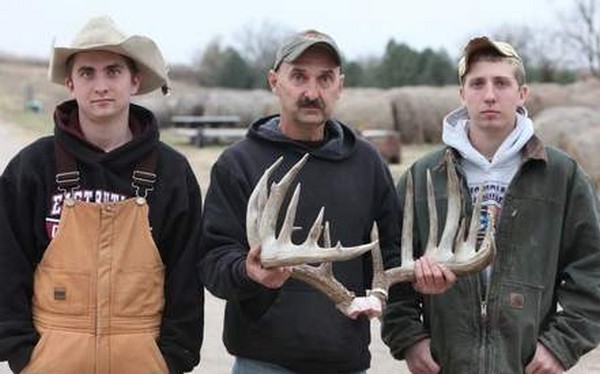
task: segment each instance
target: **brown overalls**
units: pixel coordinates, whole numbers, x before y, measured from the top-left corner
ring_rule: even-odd
[[[26,374],[42,373],[47,374],[131,374],[135,373],[154,374],[168,373],[167,365],[156,343],[159,331],[164,303],[164,265],[151,235],[148,218],[148,204],[142,196],[113,203],[89,203],[66,198],[64,202],[57,234],[51,241],[34,274],[33,322],[41,337],[34,349],[29,363],[21,373]]]

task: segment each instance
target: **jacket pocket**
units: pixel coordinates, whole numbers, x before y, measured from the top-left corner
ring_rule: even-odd
[[[90,275],[86,272],[80,272],[54,268],[43,265],[39,265],[36,270],[34,284],[33,304],[40,309],[54,313],[72,315],[86,315],[89,311]]]
[[[27,365],[21,372],[21,374],[84,374],[93,373],[94,344],[95,343],[93,335],[50,330],[41,333],[41,336],[32,353],[31,359]]]
[[[157,374],[168,374],[168,368],[165,360],[157,345],[156,340],[153,334],[144,333],[140,334],[130,334],[114,335],[110,337],[110,373],[134,373]]]
[[[497,315],[498,332],[502,341],[500,347],[499,354],[505,356],[499,358],[499,362],[512,363],[514,372],[521,372],[526,363],[530,361],[534,354],[539,333],[541,298],[544,287],[537,285],[520,282],[504,281],[500,287],[498,317]]]
[[[113,287],[114,305],[114,314],[118,316],[155,316],[162,312],[164,304],[164,267],[160,266],[152,268],[129,270],[121,270],[117,271]]]

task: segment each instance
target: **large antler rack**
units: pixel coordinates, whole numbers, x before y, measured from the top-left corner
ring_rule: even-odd
[[[247,234],[250,247],[261,244],[261,262],[265,267],[282,266],[292,266],[292,277],[304,281],[327,295],[344,314],[348,315],[357,297],[334,278],[331,262],[352,259],[372,249],[374,274],[371,293],[385,302],[390,285],[414,280],[414,263],[412,243],[414,212],[414,194],[412,176],[408,173],[401,245],[401,266],[384,270],[376,223],[372,228],[370,243],[353,247],[344,247],[339,243],[333,248],[330,243],[328,223],[325,224],[324,248],[316,244],[322,235],[323,207],[314,222],[304,243],[298,245],[291,243],[291,234],[301,186],[297,185],[289,204],[279,236],[275,237],[275,227],[281,206],[291,184],[307,159],[306,155],[294,165],[278,183],[273,183],[270,192],[267,188],[268,180],[273,171],[281,162],[281,158],[268,168],[260,179],[250,197],[247,212]],[[492,223],[488,226],[485,236],[478,249],[476,247],[478,223],[482,200],[482,191],[478,196],[473,210],[467,238],[463,240],[465,231],[465,220],[461,218],[461,201],[460,190],[451,152],[447,151],[445,157],[448,180],[448,207],[444,229],[439,244],[435,243],[438,236],[437,211],[431,178],[431,173],[427,170],[427,189],[429,220],[429,236],[425,254],[447,267],[459,277],[480,271],[492,261],[495,253],[495,246]],[[309,263],[322,263],[318,266],[306,265]]]
[[[261,247],[261,262],[264,267],[290,266],[308,263],[318,263],[332,261],[341,261],[353,258],[371,250],[378,243],[374,242],[358,246],[345,247],[339,242],[334,246],[320,247],[318,241],[322,234],[324,207],[320,210],[304,243],[298,244],[292,243],[291,237],[300,191],[300,184],[297,184],[287,209],[284,221],[278,236],[275,235],[275,228],[281,207],[291,184],[300,170],[307,161],[308,153],[294,165],[278,183],[273,183],[269,191],[267,187],[268,181],[273,171],[281,162],[282,158],[278,159],[267,169],[259,180],[249,199],[247,211],[247,237],[251,247],[260,243]]]

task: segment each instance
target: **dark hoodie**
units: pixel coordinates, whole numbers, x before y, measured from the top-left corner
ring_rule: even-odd
[[[309,144],[291,140],[278,131],[279,116],[262,118],[252,125],[246,138],[224,151],[212,169],[211,184],[206,197],[202,244],[203,258],[199,268],[206,286],[213,294],[227,300],[224,328],[224,342],[229,352],[233,355],[275,363],[297,372],[314,373],[333,373],[366,370],[371,362],[368,347],[370,340],[369,319],[350,319],[339,312],[330,300],[306,284],[290,279],[279,290],[270,290],[250,280],[245,272],[245,260],[248,249],[245,227],[247,201],[260,176],[278,157],[283,156],[283,163],[273,174],[273,180],[278,181],[286,171],[306,153],[311,155],[296,179],[302,186],[295,224],[302,229],[295,230],[292,238],[295,243],[303,242],[321,207],[325,206],[325,219],[331,223],[331,240],[349,246],[368,243],[373,222],[378,221],[385,264],[398,263],[398,205],[390,172],[375,149],[363,140],[356,137],[348,127],[336,121],[327,121],[325,140],[319,144]],[[347,288],[362,296],[370,286],[372,270],[370,254],[360,258],[333,264],[334,274]],[[288,203],[290,192],[284,205]]]
[[[62,197],[55,182],[56,168],[54,146],[55,139],[76,159],[82,182],[75,197],[92,202],[119,201],[136,195],[130,183],[133,170],[153,149],[157,150],[158,159],[156,168],[157,180],[154,190],[148,194],[149,217],[153,238],[159,249],[165,268],[165,305],[158,344],[173,374],[191,370],[198,363],[203,327],[203,295],[197,273],[190,265],[196,261],[196,251],[201,225],[201,199],[199,187],[190,166],[183,156],[160,141],[156,119],[151,112],[139,106],[131,105],[129,123],[134,136],[131,141],[109,152],[105,152],[83,139],[78,120],[76,101],[68,101],[56,107],[55,116],[55,135],[42,138],[23,149],[9,163],[0,179],[0,272],[2,279],[0,290],[0,360],[7,360],[14,371],[19,372],[27,363],[39,337],[32,323],[31,304],[34,272],[48,245],[60,217]]]

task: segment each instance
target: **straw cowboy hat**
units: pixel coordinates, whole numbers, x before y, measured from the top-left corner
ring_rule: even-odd
[[[160,87],[165,95],[169,90],[169,81],[167,73],[167,67],[162,55],[156,44],[149,38],[137,35],[128,36],[119,30],[114,22],[108,17],[98,17],[90,20],[80,31],[72,42],[71,46],[63,47],[54,47],[50,60],[49,75],[51,81],[63,85],[65,81],[67,60],[76,53],[90,51],[106,51],[116,53],[128,57],[134,61],[142,77],[141,85],[137,94],[142,94],[150,92]]]

